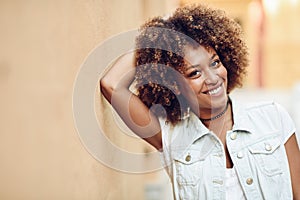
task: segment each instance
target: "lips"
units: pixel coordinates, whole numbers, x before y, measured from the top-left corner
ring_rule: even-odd
[[[210,95],[214,95],[221,91],[222,88],[222,84],[217,87],[211,89],[204,92],[203,93]]]
[[[209,95],[213,95],[217,93],[221,90],[221,86],[217,87],[216,89],[210,90],[208,92]]]

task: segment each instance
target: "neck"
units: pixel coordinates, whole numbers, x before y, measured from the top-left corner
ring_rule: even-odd
[[[224,109],[214,116],[210,118],[201,118],[199,119],[203,122],[207,122],[215,120],[223,116],[226,112],[230,103],[229,100],[229,98]]]
[[[228,103],[227,108],[225,112],[222,116],[217,118],[214,120],[202,121],[205,126],[210,130],[214,132],[221,140],[223,136],[225,136],[227,131],[232,129],[233,123],[233,119],[232,114],[231,105],[232,104]]]

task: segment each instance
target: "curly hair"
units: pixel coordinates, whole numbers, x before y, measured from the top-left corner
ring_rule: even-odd
[[[246,68],[248,65],[248,51],[243,36],[242,30],[239,24],[226,15],[224,11],[212,8],[199,4],[195,4],[179,8],[168,18],[156,17],[148,21],[140,27],[139,34],[136,39],[136,47],[135,56],[137,69],[135,77],[137,85],[137,95],[148,108],[154,107],[154,113],[158,116],[166,117],[173,125],[181,121],[188,108],[188,103],[182,94],[176,95],[179,87],[175,71],[183,74],[184,64],[184,47],[188,45],[194,46],[199,45],[213,48],[216,52],[227,71],[228,80],[227,93],[236,87],[242,86],[242,80],[246,72]],[[160,109],[156,105],[158,104],[163,106],[164,110]]]

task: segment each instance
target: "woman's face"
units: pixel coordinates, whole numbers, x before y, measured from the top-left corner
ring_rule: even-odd
[[[227,71],[221,62],[217,54],[213,48],[206,48],[202,46],[195,48],[191,46],[187,46],[185,49],[185,61],[184,78],[185,84],[181,84],[181,92],[185,97],[188,101],[193,111],[202,118],[209,118],[213,115],[220,112],[220,110],[223,110],[226,105],[228,99],[227,92]]]

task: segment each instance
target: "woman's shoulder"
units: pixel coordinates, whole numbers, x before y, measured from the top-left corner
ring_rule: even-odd
[[[246,103],[244,108],[246,112],[246,113],[251,114],[261,115],[265,117],[273,118],[275,120],[276,118],[280,118],[280,120],[284,120],[288,118],[289,120],[289,114],[285,107],[283,106],[279,103],[273,100],[269,100],[271,101],[262,101]]]
[[[287,112],[285,108],[279,103],[273,100],[268,100],[264,101],[241,102],[239,102],[239,106],[243,108],[247,114],[261,114],[275,117],[274,114],[279,115],[283,114],[287,114]]]
[[[281,135],[283,141],[287,140],[291,134],[295,132],[295,126],[293,121],[285,107],[279,103],[273,100],[268,101],[262,101],[243,103],[242,107],[244,112],[243,112],[247,119],[246,122],[256,129],[256,132],[260,132],[260,134],[264,133],[266,134],[276,132]]]
[[[249,102],[245,102],[244,105],[245,105],[245,109],[249,111],[254,110],[254,111],[257,110],[274,109],[277,104],[275,101],[271,100],[266,100],[268,101],[261,101]]]

